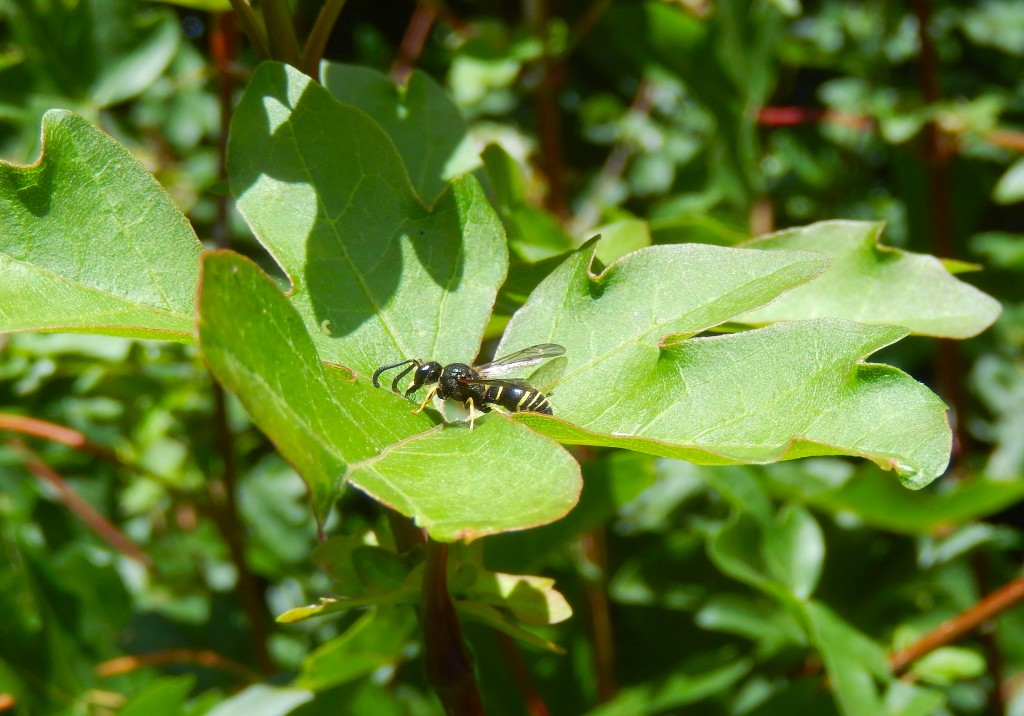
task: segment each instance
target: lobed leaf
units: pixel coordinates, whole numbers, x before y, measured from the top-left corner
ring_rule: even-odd
[[[819,318],[842,318],[872,324],[898,325],[918,334],[961,339],[973,336],[990,327],[1002,309],[997,301],[974,287],[955,278],[938,258],[879,245],[882,223],[857,221],[829,221],[780,232],[751,241],[746,246],[767,250],[804,250],[821,252],[832,259],[831,267],[818,279],[785,295],[768,305],[740,317],[737,321],[757,325],[780,321]]]
[[[238,396],[255,421],[307,481],[319,521],[347,482],[412,518],[438,540],[472,539],[489,533],[525,528],[559,519],[576,503],[581,485],[578,464],[559,445],[503,416],[491,416],[470,433],[464,425],[440,426],[425,414],[410,414],[411,403],[384,390],[374,388],[369,380],[324,366],[299,314],[268,276],[247,259],[231,252],[213,252],[204,256],[200,300],[200,341],[204,356],[217,379]]]
[[[772,461],[814,455],[848,454],[866,457],[888,469],[895,468],[908,486],[922,487],[942,472],[948,461],[952,438],[942,402],[927,388],[895,368],[859,362],[866,356],[906,335],[906,329],[826,319],[776,324],[767,328],[729,335],[684,339],[742,313],[811,278],[823,267],[825,259],[804,253],[685,245],[654,247],[628,255],[598,276],[590,273],[592,246],[575,253],[543,281],[510,323],[499,351],[505,353],[534,343],[555,342],[570,347],[560,366],[539,373],[538,387],[556,387],[550,399],[557,418],[523,414],[516,419],[562,442],[615,446],[708,464]]]
[[[38,164],[18,166],[0,162],[0,274],[0,331],[52,331],[81,332],[187,342],[195,338],[193,307],[201,246],[188,222],[153,178],[123,146],[73,113],[54,110],[44,116],[42,126],[43,152]]]
[[[459,109],[445,89],[426,73],[414,69],[404,86],[397,85],[384,73],[363,66],[324,62],[321,71],[323,86],[339,100],[357,107],[372,117],[393,141],[405,164],[412,184],[425,203],[432,204],[446,189],[453,178],[470,170],[480,162],[468,141],[466,125]]]
[[[450,362],[473,359],[509,262],[501,225],[474,177],[461,177],[427,210],[414,191],[401,156],[384,130],[360,109],[344,104],[300,72],[278,63],[265,63],[258,68],[233,118],[229,148],[230,183],[240,209],[258,238],[273,255],[292,281],[290,296],[324,360],[343,364],[367,376],[381,364],[414,357]]]

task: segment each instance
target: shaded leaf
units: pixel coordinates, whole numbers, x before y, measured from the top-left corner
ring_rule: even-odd
[[[310,78],[285,65],[265,62],[257,69],[234,116],[229,145],[229,171],[238,206],[258,238],[275,257],[292,282],[291,297],[323,360],[342,364],[366,376],[382,364],[408,358],[467,362],[475,356],[498,289],[507,269],[507,252],[500,223],[474,178],[462,177],[428,211],[416,196],[401,157],[387,134],[365,112],[338,101]]]
[[[797,599],[805,600],[813,593],[821,574],[825,553],[824,535],[811,513],[802,507],[787,505],[777,515],[773,526],[765,532],[763,546],[765,561],[772,575],[789,589]]]
[[[498,609],[479,602],[467,600],[457,600],[455,604],[457,612],[462,617],[468,618],[488,626],[508,635],[526,645],[537,649],[549,651],[559,654],[565,654],[565,649],[508,620]]]
[[[21,167],[0,162],[0,270],[5,278],[0,284],[0,331],[69,331],[189,342],[195,333],[193,307],[201,247],[189,223],[150,174],[121,145],[71,112],[54,110],[43,118],[43,156],[37,164]]]
[[[188,697],[195,685],[196,679],[192,674],[182,676],[162,678],[148,685],[138,693],[133,696],[118,712],[124,716],[178,716],[184,712]]]
[[[82,0],[74,3],[51,3],[19,2],[8,4],[12,28],[31,71],[49,93],[55,88],[66,97],[87,99],[91,106],[105,107],[132,98],[154,83],[166,69],[179,45],[180,33],[176,17],[165,8],[142,7],[132,0]]]
[[[758,325],[779,321],[818,318],[841,318],[872,324],[899,325],[919,334],[953,338],[968,338],[984,330],[994,322],[1002,309],[997,301],[979,290],[955,278],[938,258],[879,245],[882,223],[849,221],[830,221],[780,232],[748,242],[747,246],[767,250],[794,250],[819,251],[832,259],[831,268],[814,281],[785,295],[768,305],[740,317],[738,321]]]
[[[880,647],[841,619],[822,603],[812,602],[806,605],[804,613],[808,622],[810,638],[822,657],[835,699],[842,713],[848,716],[882,713],[879,692],[874,679],[889,679],[889,674],[884,653]]]
[[[405,86],[398,86],[384,73],[362,66],[325,62],[320,70],[324,87],[340,101],[356,106],[372,117],[394,142],[404,162],[413,185],[424,202],[429,205],[445,190],[452,179],[479,164],[479,160],[468,141],[466,127],[458,107],[444,89],[423,71],[413,70]]]
[[[321,691],[369,674],[384,666],[398,662],[403,648],[413,634],[416,624],[415,611],[405,608],[384,608],[368,612],[342,634],[316,649],[304,660],[301,672],[295,681],[295,685],[315,691]]]
[[[729,663],[695,673],[675,674],[663,679],[624,689],[609,702],[587,712],[587,716],[635,716],[643,714],[665,713],[669,709],[677,708],[710,698],[736,686],[752,669],[753,663],[746,659],[738,659]]]
[[[781,488],[776,492],[794,497],[811,506],[835,514],[855,516],[861,523],[879,529],[912,535],[948,532],[951,527],[995,514],[1020,501],[1024,495],[1024,482],[1017,480],[998,480],[979,475],[958,483],[947,491],[935,492],[909,493],[872,466],[866,465],[838,483],[826,482],[803,470],[782,470],[783,466],[776,466],[766,477]]]

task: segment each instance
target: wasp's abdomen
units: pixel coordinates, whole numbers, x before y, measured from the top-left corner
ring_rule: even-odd
[[[488,385],[482,397],[482,402],[496,404],[511,412],[536,412],[551,415],[552,411],[549,401],[545,395],[531,386],[525,384],[521,385]]]

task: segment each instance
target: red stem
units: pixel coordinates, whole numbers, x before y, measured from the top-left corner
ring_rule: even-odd
[[[423,51],[426,41],[433,26],[438,17],[439,11],[437,3],[426,1],[417,3],[399,47],[397,56],[390,70],[390,76],[396,83],[404,85]]]
[[[470,655],[465,644],[455,608],[447,587],[447,544],[428,539],[426,547],[426,569],[424,575],[421,616],[423,631],[427,680],[440,699],[448,716],[481,716],[485,713],[477,685]]]
[[[951,618],[910,646],[891,655],[889,659],[889,666],[896,674],[906,670],[913,662],[940,647],[956,642],[985,623],[1024,600],[1024,576],[1005,585],[982,599],[972,607]]]
[[[62,476],[46,463],[21,440],[16,438],[10,442],[11,447],[22,456],[29,471],[42,481],[52,486],[58,494],[60,501],[91,530],[118,552],[149,567],[153,566],[150,558],[88,502],[69,486]]]

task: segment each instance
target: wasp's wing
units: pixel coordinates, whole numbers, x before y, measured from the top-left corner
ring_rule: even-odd
[[[516,371],[535,365],[546,359],[562,355],[566,352],[565,348],[557,344],[546,343],[532,346],[508,355],[491,362],[474,368],[482,379],[504,376]]]
[[[504,379],[484,378],[476,378],[460,379],[459,382],[468,385],[476,385],[488,387],[490,386],[506,388],[508,389],[515,388],[522,388],[534,391],[538,390],[533,386],[524,380],[516,379]]]

